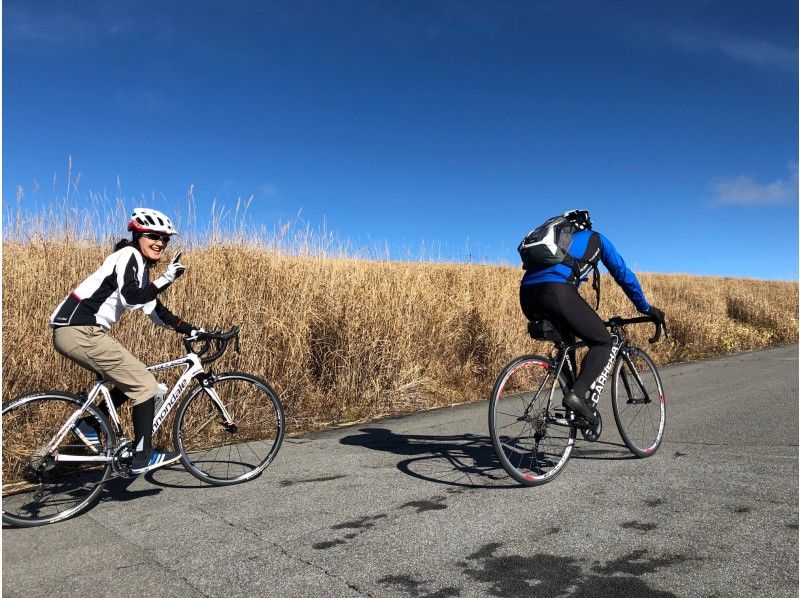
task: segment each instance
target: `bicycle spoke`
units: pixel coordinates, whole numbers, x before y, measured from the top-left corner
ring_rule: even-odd
[[[665,421],[665,413],[657,370],[645,353],[639,349],[628,349],[617,367],[614,380],[612,402],[618,427],[623,440],[633,453],[641,457],[651,455],[658,447],[662,438]],[[633,386],[626,383],[630,377],[636,382]]]
[[[553,400],[560,401],[566,386],[564,380],[553,376],[549,365],[536,358],[520,358],[511,363],[500,376],[494,390],[490,404],[490,431],[497,456],[506,471],[519,482],[529,485],[542,483],[552,478],[562,469],[568,459],[574,437],[574,427],[556,425],[548,411],[552,393],[557,393]]]
[[[213,388],[215,396],[213,401],[209,392],[195,392],[180,409],[175,422],[176,446],[180,446],[188,469],[197,477],[209,483],[218,484],[234,483],[254,477],[269,464],[280,446],[283,434],[283,416],[279,402],[264,383],[243,374],[223,374],[215,377]],[[223,422],[218,407],[221,403],[233,421]]]

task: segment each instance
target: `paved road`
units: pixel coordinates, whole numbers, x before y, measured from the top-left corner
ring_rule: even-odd
[[[3,531],[3,596],[396,596],[400,597],[511,596],[798,596],[798,347],[792,346],[664,368],[668,421],[666,441],[654,458],[632,460],[610,424],[598,444],[579,443],[580,450],[559,478],[540,488],[516,487],[495,462],[486,429],[486,402],[288,439],[273,466],[257,481],[229,488],[202,487],[183,469],[164,470],[128,485],[113,484],[103,501],[88,513],[74,520],[43,528]]]

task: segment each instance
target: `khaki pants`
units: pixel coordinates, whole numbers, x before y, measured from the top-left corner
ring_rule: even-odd
[[[107,334],[101,326],[66,326],[54,328],[53,341],[56,350],[69,359],[109,380],[132,401],[133,406],[156,396],[158,384],[152,373],[148,371],[143,363],[136,358],[118,342]]]

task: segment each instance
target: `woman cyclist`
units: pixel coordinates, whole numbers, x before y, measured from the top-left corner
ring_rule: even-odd
[[[584,256],[578,263],[583,265],[577,276],[571,267],[564,263],[557,264],[538,269],[527,270],[521,281],[520,300],[522,311],[530,321],[541,319],[548,319],[567,342],[574,342],[576,335],[587,344],[588,350],[582,362],[580,371],[570,392],[563,400],[563,406],[581,415],[594,427],[599,423],[595,408],[598,393],[594,391],[594,384],[608,364],[612,349],[612,338],[603,321],[578,292],[578,285],[587,278],[592,267],[600,259],[639,312],[653,317],[660,326],[664,324],[664,313],[648,303],[636,277],[607,238],[592,230],[592,224],[588,210],[573,210],[562,215],[577,228],[567,249],[568,254],[575,257]]]
[[[50,319],[56,351],[114,384],[115,404],[121,395],[133,402],[134,452],[131,474],[141,474],[179,459],[179,452],[154,451],[151,446],[155,401],[158,390],[158,382],[142,363],[107,333],[125,310],[142,309],[154,323],[186,335],[192,335],[202,330],[183,321],[169,311],[156,297],[186,271],[177,254],[160,277],[150,282],[150,270],[162,257],[171,237],[178,233],[169,218],[159,211],[146,208],[135,208],[127,228],[132,234],[131,240],[124,239],[117,243],[112,254],[106,258],[100,268],[83,281],[57,306]],[[75,433],[91,447],[97,440],[97,433],[85,418],[79,422]]]

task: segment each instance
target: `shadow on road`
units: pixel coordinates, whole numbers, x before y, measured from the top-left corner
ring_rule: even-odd
[[[154,488],[131,491],[128,487],[138,478],[115,478],[107,483],[101,501],[109,500],[124,501],[133,500],[140,497],[154,495],[160,493],[163,488],[194,489],[213,488],[214,486],[202,482],[185,470],[181,464],[177,463],[148,472],[143,476],[146,481],[159,488]]]
[[[341,438],[339,443],[351,446],[357,446],[408,457],[397,464],[397,468],[404,473],[419,479],[452,486],[475,488],[516,488],[521,487],[510,480],[496,458],[489,438],[473,434],[441,435],[397,434],[386,428],[359,428],[359,434],[354,434]]]
[[[145,479],[154,485],[164,488],[187,489],[199,489],[214,488],[215,486],[205,483],[191,475],[180,463],[176,463],[170,466],[161,468],[150,472],[145,475]]]
[[[405,474],[424,480],[447,485],[476,488],[516,488],[521,487],[508,477],[497,460],[489,438],[475,434],[441,435],[397,434],[386,428],[359,428],[359,433],[343,437],[339,443],[351,446],[357,446],[409,457],[397,463],[397,468]],[[635,458],[624,444],[598,441],[591,443],[578,440],[571,458],[586,460],[626,460]]]
[[[100,502],[106,502],[110,501],[117,502],[124,502],[138,499],[139,498],[159,494],[162,490],[158,488],[151,488],[131,491],[129,487],[137,478],[125,478],[120,477],[112,479],[106,483],[100,498]]]

